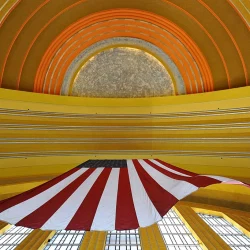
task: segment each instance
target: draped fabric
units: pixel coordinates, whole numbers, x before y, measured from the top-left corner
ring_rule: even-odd
[[[49,230],[126,230],[149,226],[158,221],[180,200],[200,188],[215,184],[222,183],[237,184],[249,186],[241,182],[227,178],[215,176],[199,175],[176,167],[160,160],[146,159],[144,160],[90,160],[40,186],[18,195],[0,202],[0,220],[19,226]]]

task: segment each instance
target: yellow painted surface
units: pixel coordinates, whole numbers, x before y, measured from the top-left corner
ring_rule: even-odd
[[[250,235],[250,212],[249,210],[245,212],[240,210],[241,209],[232,209],[219,206],[210,205],[187,202],[182,201],[177,204],[180,206],[184,206],[192,208],[196,213],[200,213],[222,217],[231,223],[242,232],[249,237]]]
[[[228,189],[227,192],[223,191],[221,191],[218,187],[218,190],[211,190],[212,186],[208,187],[204,189],[200,189],[192,194],[184,198],[183,201],[188,202],[194,202],[200,205],[216,206],[220,207],[229,208],[237,210],[241,210],[243,212],[249,212],[250,210],[250,205],[249,201],[250,199],[249,190],[246,188],[242,190],[246,192],[244,194],[235,192],[234,187],[236,186],[232,185],[228,185]]]
[[[246,218],[246,217],[235,215],[230,213],[226,213],[222,215],[227,221],[231,222],[234,226],[240,230],[246,235],[249,237],[250,237],[250,217]]]
[[[52,238],[55,233],[55,231],[44,231],[37,229],[36,229],[29,234],[15,249],[20,250],[40,250],[44,249],[45,245],[47,244],[48,240]]]
[[[5,222],[1,221],[0,222],[0,235],[5,233],[11,226],[11,225]]]
[[[107,232],[101,231],[93,231],[89,232],[86,232],[84,236],[84,238],[81,244],[80,249],[81,250],[103,250],[105,246],[106,240]]]
[[[218,192],[218,190],[222,192],[228,192],[229,190],[233,193],[235,193],[245,195],[250,195],[250,191],[249,188],[248,188],[244,186],[236,185],[220,184],[214,184],[216,185],[212,185],[209,187],[209,190],[214,190],[212,191],[217,190]],[[207,189],[208,189],[208,188],[204,188]]]
[[[201,174],[220,175],[241,180],[250,183],[250,160],[249,156],[250,148],[250,128],[248,124],[250,120],[250,87],[236,89],[193,95],[156,98],[112,99],[65,97],[22,92],[0,89],[0,139],[0,167],[1,171],[0,182],[0,196],[4,198],[9,197],[16,193],[16,190],[25,191],[69,170],[89,159],[158,158],[184,169]],[[209,192],[208,196],[205,190],[200,190],[191,197],[202,200],[207,196],[209,200],[217,203],[220,199],[217,194],[221,192],[232,202],[248,205],[249,189],[232,185],[217,185],[207,188]]]
[[[248,218],[250,218],[250,212],[248,211],[243,211],[239,209],[236,209],[228,208],[216,205],[203,204],[195,202],[178,201],[178,205],[182,206],[191,207],[195,212],[199,213],[209,214],[219,216],[221,216],[222,213],[226,214],[227,213],[243,217]]]
[[[150,250],[152,249],[151,246],[148,235],[147,230],[146,228],[140,228],[139,231],[141,243],[142,248],[145,250]]]
[[[40,185],[44,183],[46,181],[42,181],[40,182],[23,183],[22,184],[6,185],[0,186],[0,195],[12,193],[14,193],[18,191],[19,192],[23,192],[33,188]]]
[[[143,228],[139,228],[139,230],[141,245],[143,250],[165,250],[167,249],[164,241],[157,225],[158,224],[154,224],[154,225],[147,227]]]
[[[104,114],[110,113],[113,114],[132,114],[128,108],[142,107],[145,106],[147,110],[143,112],[149,115],[152,111],[151,108],[158,113],[159,109],[163,106],[168,105],[168,108],[164,111],[169,113],[173,112],[184,111],[204,110],[211,109],[217,109],[224,106],[228,108],[233,107],[247,107],[244,105],[248,104],[250,97],[250,87],[243,87],[234,89],[190,95],[161,97],[143,98],[94,98],[76,97],[58,96],[43,94],[33,93],[4,89],[0,89],[1,108],[8,108],[24,110],[28,110],[50,111],[68,113],[81,113],[85,111],[85,108],[98,107],[96,110],[99,115],[103,111],[102,106],[105,110]],[[115,108],[112,111],[109,107]],[[118,108],[123,106],[123,109]],[[49,106],[54,104],[56,106]]]
[[[106,240],[107,232],[99,232],[99,233],[98,237],[97,242],[93,242],[93,245],[96,244],[95,249],[96,250],[104,250],[106,242]]]
[[[192,233],[193,235],[198,241],[201,245],[202,248],[206,250],[227,250],[232,249],[205,223],[190,207],[177,205],[176,207],[175,205],[175,210],[181,218],[182,220]]]
[[[85,234],[82,242],[80,248],[80,250],[84,250],[88,249],[89,243],[92,236],[92,233],[90,232],[85,232]]]

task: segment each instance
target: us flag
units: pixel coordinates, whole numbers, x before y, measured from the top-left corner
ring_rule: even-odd
[[[224,183],[239,184],[246,185],[241,182],[222,177],[199,175],[176,167],[160,160],[146,159],[144,160],[90,160],[40,186],[16,196],[0,202],[0,220],[19,226],[49,230],[126,230],[149,226],[158,221],[180,200],[199,188],[208,186],[213,184]]]

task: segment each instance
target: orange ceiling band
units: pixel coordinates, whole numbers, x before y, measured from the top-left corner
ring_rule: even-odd
[[[206,87],[205,85],[205,91],[209,91],[213,89],[212,78],[211,72],[209,67],[204,57],[198,48],[188,36],[177,26],[171,27],[174,25],[167,20],[154,14],[147,12],[147,17],[144,11],[132,10],[113,10],[111,11],[107,11],[92,15],[82,19],[70,26],[70,28],[65,29],[58,38],[54,40],[49,48],[46,52],[44,56],[37,72],[35,83],[34,91],[41,92],[41,87],[42,86],[38,87],[39,82],[41,84],[43,79],[41,76],[46,74],[46,68],[48,67],[48,63],[50,63],[50,59],[56,51],[65,40],[65,38],[68,38],[78,30],[80,29],[75,26],[80,22],[85,22],[85,26],[89,25],[94,22],[102,20],[107,20],[108,14],[113,17],[118,11],[119,17],[123,16],[128,18],[132,14],[137,14],[131,16],[134,18],[140,19],[148,21],[149,20],[158,26],[163,26],[163,25],[168,27],[167,32],[172,28],[172,32],[176,37],[176,33],[180,38],[180,32],[182,35],[181,40],[185,42],[186,47],[190,47],[192,52],[194,51],[199,53],[192,53],[192,56],[197,60],[195,60],[198,65],[198,67],[202,73],[203,80],[204,84],[209,85]],[[103,14],[104,18],[99,18],[103,16],[100,14]],[[93,21],[89,18],[92,17]]]
[[[184,9],[171,1],[163,0],[167,4],[171,5],[180,10],[184,13],[190,18],[191,18],[196,22],[212,41],[220,56],[224,66],[227,75],[229,88],[230,86],[230,78],[226,63],[227,64],[229,62],[226,62],[219,48],[216,44],[215,40],[213,38],[206,29],[194,16]],[[225,24],[222,21],[215,13],[212,9],[200,0],[198,0],[217,20],[223,27],[226,31],[228,35],[231,39],[233,38],[232,42],[235,46],[241,60],[246,80],[246,84],[248,82],[248,78],[246,66],[240,50],[235,40]],[[26,62],[26,59],[35,41],[44,30],[50,24],[59,16],[64,12],[71,8],[75,7],[79,4],[87,0],[83,0],[75,3],[69,6],[60,12],[53,18],[40,30],[38,34],[30,45],[22,64],[20,68],[18,86],[21,79],[23,83],[22,73],[22,69]],[[210,73],[211,78],[210,81],[203,79],[204,87],[207,81],[209,81],[205,91],[209,91],[210,88],[213,89],[213,84],[209,84],[213,81],[211,71]],[[162,17],[153,14],[149,12],[147,16],[152,16],[152,20],[156,16],[156,22],[160,22],[160,19],[164,19],[165,23],[166,19]],[[240,15],[238,10],[231,2],[227,0],[234,10],[236,10],[242,20],[245,22],[244,18]],[[7,14],[8,15],[13,11],[20,1],[16,1],[11,8]],[[209,75],[207,71],[210,71],[209,65],[206,71],[205,69],[203,72],[204,75]],[[202,62],[199,66],[200,72],[202,72],[201,68],[205,66]],[[30,14],[27,18],[24,24],[28,23],[30,18],[29,17],[33,14]],[[22,25],[15,37],[19,35],[23,26]],[[8,54],[13,44],[9,43],[11,44],[7,51]],[[6,16],[0,24],[0,26],[2,25],[6,18]],[[195,58],[195,62],[199,62],[197,61],[201,59],[199,58]],[[0,79],[2,73],[5,71],[3,70],[0,74]],[[192,56],[197,56],[193,52]],[[185,36],[182,36],[183,39],[186,39]],[[247,25],[248,31],[250,26]],[[194,48],[190,48],[190,52]],[[36,12],[35,9],[32,13]],[[4,59],[7,60],[8,56]],[[125,10],[129,12],[129,9]],[[202,57],[206,60],[203,55]],[[140,11],[144,13],[146,12]],[[5,60],[4,66],[6,62]],[[204,78],[207,79],[209,78]]]
[[[60,39],[61,41],[63,40],[61,39]],[[99,14],[98,16],[100,16]],[[114,16],[113,14],[112,16]],[[127,16],[127,15],[126,14],[126,16]]]
[[[64,72],[68,69],[67,68],[73,59],[84,49],[93,44],[93,42],[89,42],[84,44],[84,46],[79,47],[81,43],[84,39],[88,40],[88,36],[81,39],[81,40],[77,37],[82,35],[80,34],[73,38],[69,40],[71,44],[74,43],[74,47],[75,47],[79,48],[74,52],[76,53],[72,54],[71,59],[64,70],[62,70],[62,66],[61,64],[57,65],[57,69],[58,69]],[[120,20],[115,22],[110,21],[108,22],[110,26],[110,28],[112,23],[116,24],[115,29],[111,27],[111,32],[116,36],[114,32],[115,30],[122,31],[122,28],[126,30],[124,34],[122,34],[122,36],[126,36],[128,32],[129,29],[124,27],[124,23],[123,25],[124,20]],[[50,69],[47,73],[47,75],[46,79],[48,79],[54,83],[55,83],[57,78],[58,74],[52,74],[54,67],[53,65],[50,65]],[[147,37],[142,37],[140,28],[135,28],[135,30],[131,33],[133,37],[136,35],[137,38],[140,38],[145,40],[149,40],[153,41],[153,40],[149,38],[153,36]],[[61,48],[60,50],[60,54],[58,53],[55,57],[53,61],[54,64],[58,64],[57,59],[59,59],[61,55],[69,46],[68,44]],[[182,56],[175,48],[172,44],[171,41],[165,41],[165,46],[166,46],[168,42],[169,49],[171,46],[174,53],[172,53],[174,55],[176,54],[178,58],[181,58]],[[185,69],[189,74],[191,78],[192,74],[190,71],[189,67],[190,61],[194,64],[190,55],[185,51],[181,52],[186,53],[186,57],[190,56],[190,60],[185,63],[186,65]],[[126,24],[130,25],[129,27],[130,29],[133,22],[135,27],[136,27],[136,22],[133,20],[126,20]],[[65,64],[65,58],[72,51],[69,51],[68,54],[64,54],[64,58],[63,56],[60,61]],[[200,80],[200,76],[198,71],[194,65],[193,69],[196,69],[196,78]],[[108,33],[109,29],[108,27],[106,30],[101,29],[104,34]],[[165,50],[170,57],[173,55],[171,55],[171,50],[166,51],[166,48]],[[163,47],[160,43],[156,44],[156,42],[152,42],[163,49]],[[158,36],[156,41],[160,41],[162,36]],[[100,41],[100,38],[95,39],[95,43],[96,42]],[[98,31],[99,37],[100,37],[99,30],[100,30],[98,26],[97,25]],[[116,25],[119,23],[121,23],[121,26]],[[92,36],[97,37],[93,33]],[[88,33],[88,30],[86,30],[86,33]],[[63,76],[63,73],[59,75]],[[45,90],[45,93],[47,93],[47,91]],[[141,31],[145,31],[147,30],[143,30]],[[77,43],[73,42],[77,41]],[[59,82],[63,80],[61,78],[61,80]],[[46,89],[46,85],[45,84],[45,88]],[[201,88],[200,91],[201,93]]]
[[[94,43],[105,39],[117,37],[123,37],[129,35],[129,37],[140,38],[138,39],[146,38],[143,40],[146,40],[150,42],[150,39],[146,39],[149,37],[142,37],[140,33],[140,35],[134,35],[136,34],[135,32],[129,33],[127,31],[123,33],[121,32],[114,33],[113,31],[111,34],[106,34],[102,37],[86,44],[86,48]],[[59,71],[60,69],[63,73],[60,74],[58,80],[59,84],[57,84],[54,94],[58,94],[60,93],[61,85],[63,81],[64,74],[71,63],[74,59],[82,50],[82,48],[78,48],[80,49],[70,57],[64,65],[63,68],[59,67],[57,67],[57,71],[58,69],[57,73],[61,73]],[[187,82],[189,80],[188,73],[190,73],[190,70],[186,70],[186,72],[185,73],[185,69],[178,61],[174,63],[179,67],[179,70],[182,74],[183,79]],[[191,85],[187,84],[186,83],[187,92],[190,93],[192,92],[190,88],[188,87]],[[169,53],[170,58],[173,55]],[[56,82],[56,81],[52,81],[54,85]],[[192,81],[190,81],[190,84],[192,84]]]
[[[75,46],[79,48],[72,54],[71,55],[69,60],[67,60],[63,58],[61,58],[60,62],[57,66],[55,73],[54,73],[52,77],[48,72],[47,78],[50,82],[51,80],[53,84],[56,84],[57,80],[57,78],[59,82],[60,86],[63,81],[63,78],[64,74],[71,63],[78,54],[83,50],[94,43],[98,42],[101,40],[118,36],[114,29],[113,28],[111,32],[109,28],[105,29],[107,30],[103,30],[105,33],[104,37],[101,36],[98,31],[98,35],[99,36],[80,47],[79,46],[78,44],[81,43],[81,40],[76,43]],[[134,28],[134,30],[127,30],[129,29],[122,26],[116,26],[117,31],[118,29],[119,36],[126,36],[133,37],[145,40],[152,43],[157,46],[162,47],[160,42],[155,42],[155,40],[150,39],[150,37],[141,34],[142,30],[139,28]],[[187,83],[191,76],[188,77],[188,75],[193,75],[190,71],[188,63],[186,61],[186,72],[180,69],[178,70],[182,71],[182,74],[187,86],[189,86]],[[177,59],[181,57],[180,52],[176,51],[172,54],[171,50],[166,51],[166,48],[165,50],[172,59],[173,61],[175,54]],[[169,48],[172,47],[174,52],[175,49],[172,44],[168,44]],[[60,94],[60,87],[59,89],[57,88],[56,94]],[[181,64],[174,60],[177,65],[178,68]],[[51,66],[49,72],[50,72],[54,69]],[[122,29],[127,29],[121,33]],[[59,52],[63,52],[62,48]],[[67,58],[67,54],[63,56]],[[191,93],[190,89],[187,93]],[[58,78],[58,74],[60,75],[59,80]],[[73,42],[73,39],[69,40]],[[109,35],[108,32],[110,32],[111,33]],[[46,80],[45,82],[45,87],[46,85]],[[192,84],[192,80],[190,83]],[[45,88],[45,92],[46,94],[46,90]]]

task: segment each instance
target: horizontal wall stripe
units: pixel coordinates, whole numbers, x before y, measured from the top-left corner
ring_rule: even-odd
[[[169,113],[167,112],[164,114],[151,114],[113,114],[115,113],[109,114],[82,114],[49,112],[21,110],[7,109],[0,108],[0,115],[4,115],[23,116],[36,116],[56,118],[58,117],[61,118],[83,118],[90,119],[88,118],[97,119],[141,119],[150,118],[148,119],[157,118],[181,118],[203,116],[209,116],[222,115],[220,116],[239,114],[244,113],[248,114],[250,111],[250,107],[244,107],[240,108],[235,108],[200,111],[188,112]]]
[[[86,98],[48,96],[40,94],[20,93],[15,97],[16,91],[0,90],[1,101],[8,100],[8,108],[2,107],[0,111],[0,145],[0,159],[19,159],[27,160],[33,157],[46,158],[44,157],[69,156],[95,158],[101,156],[116,157],[120,155],[130,155],[137,156],[142,155],[146,158],[158,155],[172,157],[182,156],[191,157],[213,157],[237,159],[249,159],[250,153],[250,118],[249,105],[250,101],[248,87],[242,89],[200,94],[189,96],[178,96],[169,98],[160,98],[158,102],[142,102],[142,106],[138,107],[136,105],[126,106],[126,100],[122,110],[116,106],[118,100],[113,101],[107,100],[108,105],[104,107],[93,106],[84,106],[83,102]],[[24,110],[23,104],[28,106],[31,110]],[[102,114],[92,112],[100,109]],[[217,102],[219,96],[223,99]],[[34,94],[36,96],[35,100],[32,99]],[[35,105],[36,109],[32,110]]]
[[[250,158],[250,154],[248,151],[244,152],[218,152],[196,151],[183,151],[177,150],[179,151],[161,150],[109,150],[111,151],[99,150],[95,151],[91,150],[84,151],[60,151],[38,152],[26,152],[4,153],[0,153],[0,159],[9,158],[23,158],[32,157],[55,156],[88,156],[92,158],[97,155],[101,156],[102,155],[108,155],[112,156],[121,155],[142,155],[145,157],[160,155],[175,156],[195,156],[214,157],[218,156],[222,157],[241,158]]]

